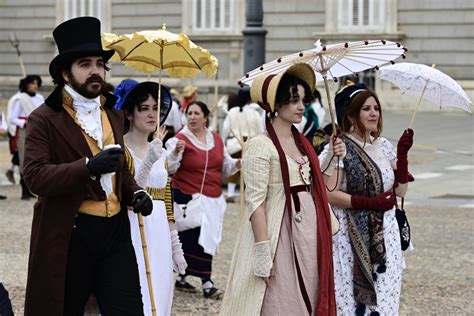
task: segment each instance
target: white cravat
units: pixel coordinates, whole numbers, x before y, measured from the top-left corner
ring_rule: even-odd
[[[84,97],[78,93],[71,87],[69,85],[65,85],[66,91],[70,94],[73,99],[73,106],[76,111],[76,117],[81,127],[86,133],[88,135],[97,141],[97,144],[100,149],[103,149],[102,136],[101,109],[100,111],[100,96],[93,99],[89,99]]]

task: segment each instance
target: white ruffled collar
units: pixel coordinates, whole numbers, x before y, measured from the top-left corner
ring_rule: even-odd
[[[211,132],[206,127],[206,144],[204,144],[198,140],[194,133],[189,130],[186,124],[181,131],[181,133],[188,137],[189,140],[191,141],[193,145],[202,150],[208,151],[209,150],[213,149],[215,145],[214,142],[214,138]]]
[[[73,106],[76,112],[76,118],[84,132],[98,142],[96,143],[100,149],[103,149],[102,136],[103,135],[101,117],[100,96],[93,99],[88,99],[76,92],[73,88],[68,85],[64,85],[65,89],[69,95],[73,98]]]

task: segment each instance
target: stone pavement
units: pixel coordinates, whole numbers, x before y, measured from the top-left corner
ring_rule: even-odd
[[[472,315],[474,311],[472,299],[474,295],[473,278],[473,222],[472,209],[455,207],[410,205],[407,209],[412,229],[415,251],[406,253],[407,268],[404,276],[400,314],[405,315]],[[27,267],[28,252],[33,202],[24,202],[19,199],[20,191],[18,186],[1,186],[0,193],[8,195],[8,199],[0,201],[0,279],[10,292],[16,314],[22,314]],[[224,289],[239,221],[239,204],[230,204],[226,214],[223,241],[214,262],[213,278],[217,287]],[[208,300],[203,298],[201,294],[191,294],[176,292],[172,311],[176,315],[213,315],[218,313],[221,301]],[[191,283],[199,285],[197,280],[190,278]]]

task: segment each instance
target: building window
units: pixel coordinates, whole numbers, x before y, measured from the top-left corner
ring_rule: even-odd
[[[102,0],[63,0],[64,4],[63,9],[63,19],[68,20],[72,18],[83,16],[93,16],[99,19],[103,18],[102,17]]]
[[[65,21],[76,17],[87,16],[92,16],[98,18],[101,22],[101,32],[111,32],[110,20],[111,22],[111,0],[56,0],[57,24],[59,24]]]
[[[192,5],[192,29],[193,33],[217,31],[229,33],[233,31],[234,21],[234,13],[235,9],[234,0],[193,0]]]
[[[385,1],[381,0],[338,0],[338,22],[337,29],[340,31],[351,31],[355,30],[372,31],[380,31],[378,32],[384,31]]]

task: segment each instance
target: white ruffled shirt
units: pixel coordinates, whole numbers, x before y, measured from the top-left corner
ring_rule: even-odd
[[[102,128],[101,115],[100,100],[100,96],[93,99],[89,99],[84,97],[78,93],[72,88],[68,85],[64,85],[65,89],[71,96],[73,100],[73,106],[76,111],[76,117],[81,127],[85,132],[88,135],[98,142],[96,143],[100,149],[103,149],[102,136],[103,135]]]

